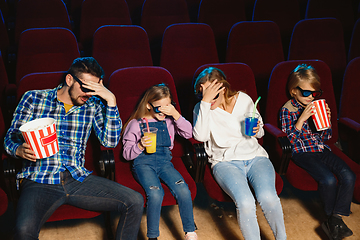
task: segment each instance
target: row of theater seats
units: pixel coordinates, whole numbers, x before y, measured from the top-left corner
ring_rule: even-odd
[[[313,191],[317,189],[317,183],[302,169],[291,162],[291,150],[285,140],[286,136],[279,128],[278,117],[279,109],[288,100],[286,85],[288,75],[298,64],[303,63],[309,64],[315,67],[322,81],[323,96],[331,108],[332,118],[333,138],[326,143],[331,147],[333,152],[343,159],[352,169],[356,175],[360,175],[360,166],[334,145],[338,140],[339,133],[352,144],[355,149],[359,149],[359,136],[358,131],[360,123],[359,108],[353,104],[356,99],[356,91],[360,85],[359,81],[355,81],[360,73],[360,58],[356,58],[349,63],[344,78],[344,83],[339,122],[336,117],[337,112],[330,68],[321,60],[294,60],[281,62],[273,68],[270,80],[268,92],[269,99],[266,104],[266,111],[264,118],[266,134],[264,140],[259,140],[269,153],[277,172],[276,187],[279,195],[283,187],[283,182],[279,174],[283,174],[294,187],[306,191]],[[144,91],[151,86],[160,82],[166,83],[171,91],[177,108],[180,112],[178,97],[179,92],[176,88],[174,80],[169,71],[161,67],[149,66],[123,68],[115,71],[110,77],[108,88],[116,95],[119,110],[124,121],[128,118]],[[182,139],[176,139],[174,148],[172,152],[174,166],[184,177],[192,193],[192,199],[196,196],[196,182],[202,182],[210,197],[220,201],[231,201],[229,197],[222,191],[213,178],[207,160],[206,154],[197,154],[198,148],[192,149],[192,145]],[[133,177],[131,171],[131,163],[122,158],[122,148],[121,143],[110,153],[107,149],[105,156],[113,156],[114,162],[108,166],[99,166],[97,160],[107,157],[102,157],[98,143],[95,139],[90,138],[86,154],[86,167],[102,176],[108,177],[143,194],[145,200],[145,194],[143,190]],[[206,67],[212,66],[219,68],[225,72],[228,80],[235,89],[245,91],[254,101],[257,97],[255,79],[251,69],[248,65],[241,63],[214,63],[201,66],[194,72],[194,77]],[[60,81],[65,72],[49,72],[47,73],[34,73],[27,75],[21,82],[22,86],[19,96],[27,90],[53,87],[57,85],[49,81],[49,79]],[[87,218],[99,215],[101,213],[86,211],[65,204],[53,214],[49,221],[61,220],[75,218]],[[165,194],[163,206],[176,204],[175,200],[165,185]],[[360,177],[355,184],[354,199],[360,202]],[[189,150],[195,152],[194,163],[186,157]],[[1,128],[1,135],[5,135],[5,127]],[[193,140],[192,143],[200,144]]]
[[[315,59],[323,60],[331,68],[337,105],[339,106],[342,80],[346,66],[349,60],[360,55],[360,19],[354,27],[350,57],[347,61],[344,40],[342,36],[342,27],[340,21],[334,18],[302,19],[294,26],[288,57],[284,58],[283,47],[279,30],[277,24],[271,21],[247,21],[239,22],[233,25],[228,36],[226,52],[226,62],[242,62],[250,66],[255,76],[258,94],[266,101],[267,89],[270,75],[273,68],[276,64],[284,60]],[[192,80],[195,70],[203,64],[220,62],[213,30],[209,25],[201,23],[179,23],[168,26],[163,35],[161,47],[159,65],[169,70],[173,77],[177,88],[180,93],[179,99],[185,116],[190,116],[191,112],[185,109],[189,104],[188,95],[192,95]],[[66,71],[73,60],[81,55],[76,38],[72,32],[65,28],[40,28],[25,30],[21,35],[17,55],[16,69],[12,72],[7,72],[9,78],[8,82],[18,85],[22,77],[29,73],[38,72]],[[155,65],[147,32],[142,27],[133,25],[107,25],[99,28],[94,34],[91,54],[103,67],[105,71],[105,84],[114,71],[121,68],[133,66],[151,66]],[[265,101],[261,105],[263,110]],[[15,81],[11,80],[14,75]]]
[[[101,1],[93,0],[76,0],[66,1],[69,9],[67,12],[67,6],[60,0],[21,0],[16,5],[16,11],[13,30],[9,39],[13,39],[16,46],[22,32],[28,28],[41,27],[63,27],[73,31],[79,43],[80,49],[86,54],[90,54],[93,34],[100,26],[106,25],[135,24],[142,26],[147,31],[151,48],[154,56],[154,63],[158,66],[159,56],[159,49],[163,33],[167,26],[176,23],[191,23],[190,8],[194,6],[198,8],[195,22],[204,23],[210,25],[214,32],[219,54],[220,62],[225,61],[225,51],[228,34],[232,26],[237,22],[249,20],[256,21],[270,20],[275,22],[279,27],[284,48],[284,52],[286,57],[293,27],[302,19],[329,17],[335,17],[340,21],[344,30],[345,46],[349,45],[352,30],[355,22],[359,0],[347,0],[343,1],[331,0],[309,0],[306,4],[306,12],[303,17],[300,10],[305,1],[293,0],[277,0],[273,1],[261,0],[210,0],[196,1],[176,0],[171,1],[163,0],[105,0]],[[141,12],[140,22],[136,23],[131,17],[134,11]],[[7,44],[3,38],[3,54]],[[249,9],[251,10],[251,18],[247,17]],[[70,24],[75,21],[78,24]]]

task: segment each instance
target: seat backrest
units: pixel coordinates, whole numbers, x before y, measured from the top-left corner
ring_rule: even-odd
[[[360,89],[360,83],[359,79],[360,73],[360,56],[350,61],[347,66],[344,76],[342,88],[342,92],[341,96],[339,112],[339,118],[343,117],[347,117],[359,123],[360,123],[360,107],[358,103],[359,102],[357,94],[358,94],[358,89]]]
[[[274,66],[278,63],[284,60],[284,58],[280,32],[278,26],[273,21],[248,21],[246,22],[240,22],[235,24],[230,31],[228,41],[226,62],[241,62],[250,66],[254,73],[258,93],[263,99],[262,103],[264,103],[266,99],[267,89],[269,77]]]
[[[22,77],[30,73],[41,72],[67,71],[74,59],[80,57],[80,55],[76,39],[74,35],[70,30],[63,28],[39,28],[37,29],[30,29],[23,32],[20,38],[17,57],[16,76],[16,82],[17,86]]]
[[[186,112],[189,108],[188,96],[193,94],[192,83],[193,75],[197,68],[208,63],[219,63],[216,47],[214,35],[210,26],[202,23],[186,23],[184,24],[175,24],[171,25],[165,30],[162,45],[160,66],[166,68],[172,74],[178,93],[180,102],[184,116],[188,119],[192,119],[192,114],[187,112]]]
[[[124,68],[117,70],[110,76],[109,83],[109,90],[116,96],[117,104],[120,114],[121,118],[124,124],[128,120],[131,114],[135,109],[140,100],[147,89],[156,84],[165,83],[169,88],[171,92],[173,100],[176,104],[177,110],[181,113],[178,100],[177,93],[173,79],[169,71],[161,67],[149,66],[143,66],[141,67],[134,67]],[[114,154],[116,159],[122,159],[121,144],[119,144],[114,150]],[[123,87],[125,86],[129,86],[129,82],[131,82],[131,87]]]
[[[275,22],[278,25],[282,39],[283,48],[284,52],[284,56],[287,56],[287,53],[292,32],[294,27],[297,22],[301,20],[300,13],[300,6],[298,0],[275,0],[271,1],[265,0],[256,0],[254,5],[254,9],[252,19],[254,21],[260,21],[267,20]]]
[[[104,82],[106,86],[110,76],[115,70],[126,67],[137,66],[151,66],[153,65],[148,38],[145,30],[141,27],[133,25],[132,26],[122,25],[123,26],[115,25],[107,25],[99,28],[94,34],[92,55],[104,69],[105,73]]]
[[[93,35],[98,28],[104,25],[130,25],[132,24],[129,11],[127,4],[125,0],[84,0],[81,9],[80,32],[79,41],[82,45],[85,52],[88,52],[91,48],[92,41]]]
[[[321,99],[325,99],[331,110],[331,120],[333,132],[332,137],[327,143],[335,143],[338,138],[337,115],[337,111],[333,88],[332,82],[332,78],[330,69],[325,62],[318,60],[293,60],[291,61],[285,61],[280,63],[275,66],[271,74],[270,81],[269,79],[268,98],[266,104],[265,123],[269,123],[281,129],[279,117],[280,110],[285,103],[291,98],[287,90],[287,81],[290,74],[299,64],[305,64],[313,66],[320,78],[321,84],[321,88],[323,92]]]
[[[353,28],[352,34],[349,47],[348,56],[347,60],[348,60],[349,63],[353,58],[360,57],[360,19],[358,19],[355,24]]]
[[[341,22],[344,32],[345,42],[347,46],[350,40],[351,34],[355,21],[352,0],[308,0],[305,16],[305,19],[314,18],[322,18],[333,17],[337,19]]]
[[[125,123],[135,109],[140,99],[147,89],[156,84],[164,83],[167,84],[170,89],[173,99],[176,104],[176,108],[180,111],[176,88],[172,77],[169,71],[161,67],[149,66],[140,66],[138,67],[131,67],[119,69],[114,72],[110,77],[109,82],[109,90],[116,96],[118,105],[119,112],[120,112],[122,121]],[[131,87],[123,87],[125,86],[129,86],[129,82],[131,82]]]
[[[333,84],[337,101],[339,104],[340,93],[342,80],[345,68],[346,68],[346,54],[342,27],[340,21],[334,18],[320,18],[316,19],[305,19],[300,21],[295,25],[290,43],[288,60],[297,60],[318,59],[324,61],[330,68],[332,72]]]
[[[165,30],[169,25],[177,23],[189,23],[190,21],[189,13],[187,7],[186,0],[174,0],[170,1],[166,0],[145,0],[142,8],[141,21],[141,25],[146,31],[148,35],[153,58],[154,66],[159,64],[161,44],[162,38]]]
[[[56,87],[64,80],[66,73],[65,71],[59,71],[57,72],[47,72],[31,73],[24,76],[20,81],[18,85],[16,94],[17,102],[19,102],[23,94],[28,91],[33,90],[51,89]]]
[[[3,108],[3,103],[5,103],[5,90],[8,84],[9,84],[8,79],[7,71],[6,70],[3,59],[1,50],[0,53],[0,102],[1,100],[0,107],[1,105]]]
[[[227,80],[230,84],[232,89],[244,92],[250,96],[255,103],[258,96],[257,95],[255,80],[254,75],[250,67],[243,63],[215,63],[213,64],[207,64],[203,65],[196,70],[193,81],[193,87],[196,79],[200,72],[209,67],[214,67],[219,69],[223,71],[225,75]]]
[[[202,0],[200,4],[197,22],[202,23],[208,24],[212,29],[214,33],[218,51],[220,62],[224,62],[225,60],[227,40],[229,32],[232,26],[236,23],[242,21],[246,21],[245,6],[244,0],[239,0],[235,1],[231,0]]]
[[[9,40],[7,29],[2,12],[0,11],[0,45],[0,50],[3,54],[7,54],[7,51],[10,43]]]
[[[32,28],[60,27],[71,29],[71,26],[68,13],[65,5],[62,0],[19,0],[16,7],[15,37],[16,44],[18,42],[21,34],[24,30]]]

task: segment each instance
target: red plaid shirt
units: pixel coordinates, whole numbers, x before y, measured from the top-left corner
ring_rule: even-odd
[[[300,131],[295,126],[297,121],[304,109],[295,99],[291,99],[282,107],[280,111],[280,115],[281,127],[282,131],[286,133],[289,140],[292,145],[292,153],[309,152],[322,152],[325,147],[331,150],[324,142],[328,140],[332,137],[332,129],[330,128],[326,130],[318,132],[313,132],[309,126],[308,121],[313,121],[309,118],[307,122],[305,121]]]

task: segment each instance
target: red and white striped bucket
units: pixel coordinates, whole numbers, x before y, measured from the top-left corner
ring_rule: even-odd
[[[313,101],[314,108],[313,110],[315,114],[313,115],[312,116],[313,120],[317,130],[318,131],[326,130],[326,129],[330,128],[331,124],[326,110],[326,104],[325,99],[318,99],[320,100]]]
[[[51,118],[41,118],[34,120],[30,121],[21,126],[20,129],[25,140],[31,147],[31,148],[35,153],[36,158],[39,159],[49,157],[55,154],[59,151],[58,142],[55,123],[55,119]]]

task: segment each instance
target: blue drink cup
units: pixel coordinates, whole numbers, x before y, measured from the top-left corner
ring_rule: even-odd
[[[250,112],[245,114],[245,135],[250,136],[254,136],[255,134],[253,128],[254,128],[258,125],[257,124],[259,118],[259,114],[257,113],[256,112],[253,118],[253,112]]]

